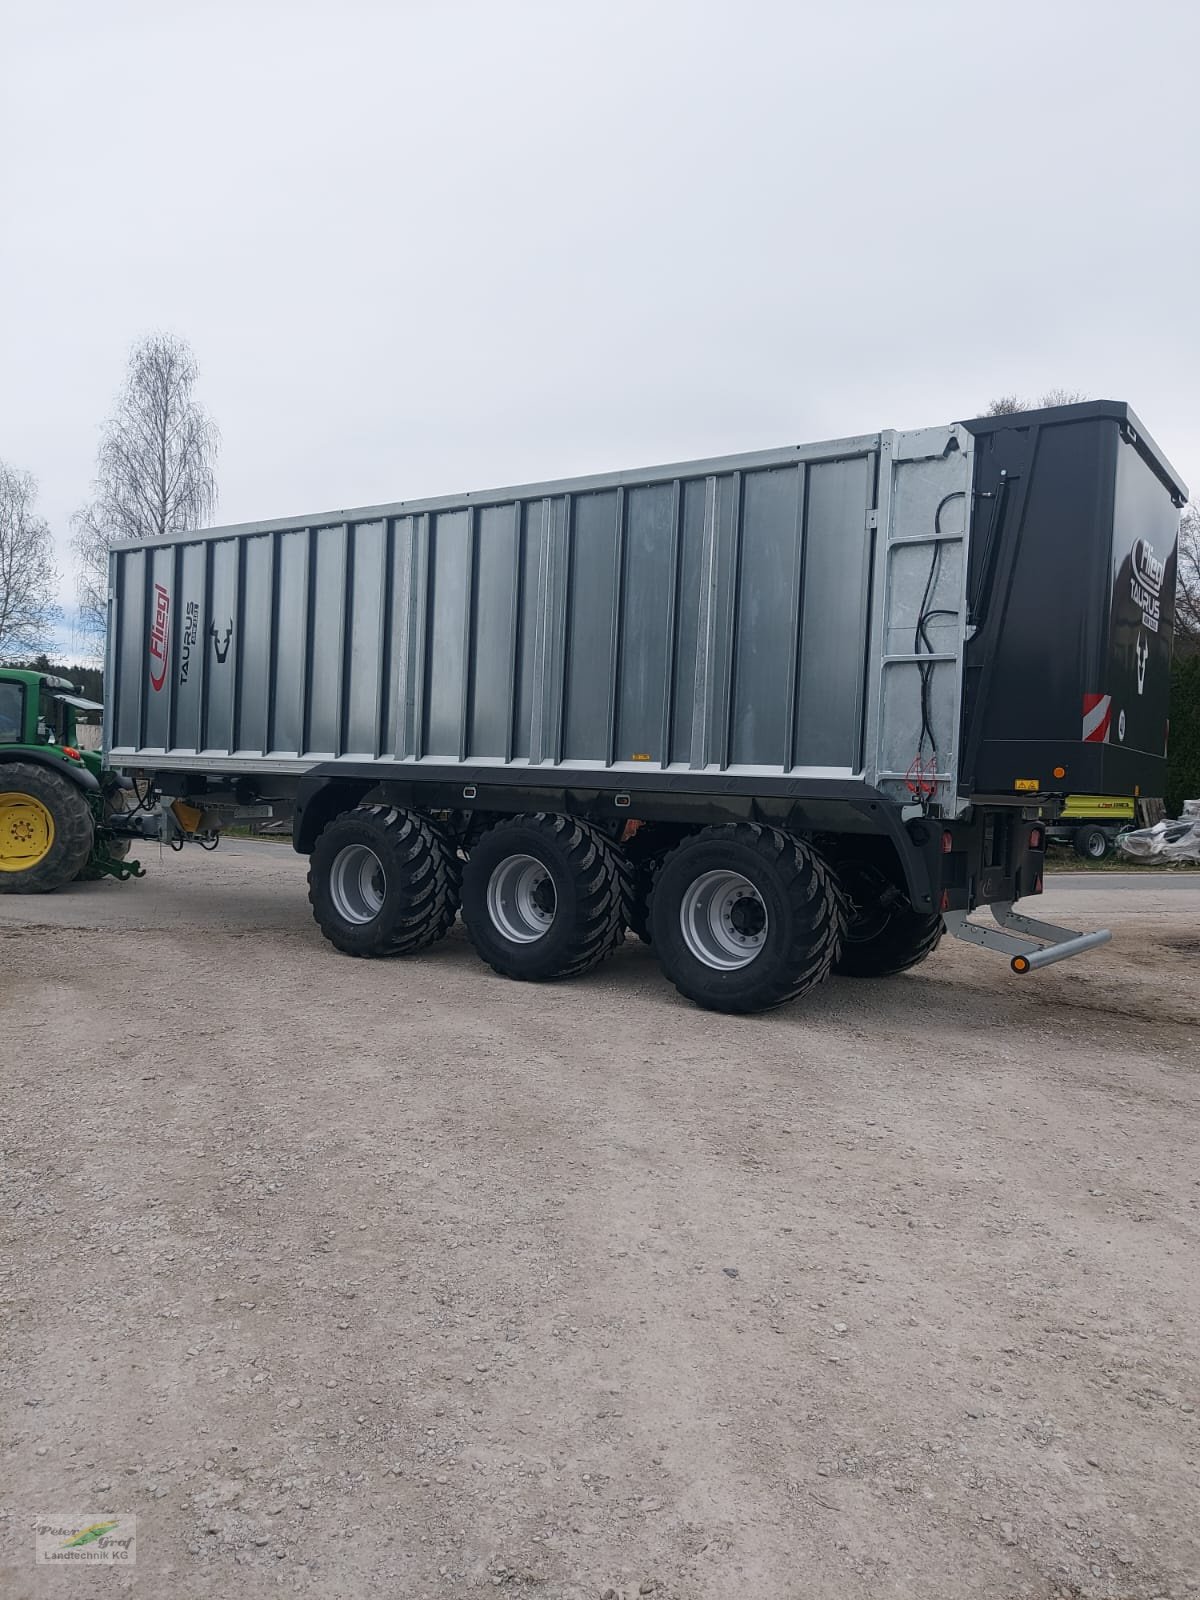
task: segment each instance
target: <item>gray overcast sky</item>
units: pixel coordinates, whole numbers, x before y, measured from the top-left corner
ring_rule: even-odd
[[[1197,123],[1193,93],[1200,10],[1194,3],[795,4],[601,0],[359,3],[0,0],[0,351],[0,458],[33,472],[66,560],[69,515],[87,495],[98,435],[134,338],[162,327],[189,339],[201,364],[201,395],[223,432],[218,521],[235,521],[946,420],[975,413],[996,393],[1064,386],[1131,401],[1184,476],[1199,489]]]

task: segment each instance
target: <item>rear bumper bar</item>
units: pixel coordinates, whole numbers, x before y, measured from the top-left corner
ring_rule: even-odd
[[[1109,942],[1112,936],[1106,928],[1085,935],[1016,913],[1010,901],[996,901],[989,908],[998,926],[994,928],[968,921],[966,911],[949,911],[943,914],[947,931],[960,940],[1009,955],[1012,970],[1021,975],[1075,956]]]

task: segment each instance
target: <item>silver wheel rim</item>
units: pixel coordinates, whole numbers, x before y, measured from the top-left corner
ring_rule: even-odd
[[[491,922],[506,938],[521,944],[531,943],[544,936],[553,923],[557,907],[556,893],[552,879],[543,862],[529,855],[521,854],[507,857],[492,872],[487,889],[487,908]]]
[[[706,873],[695,880],[683,894],[680,910],[680,931],[689,952],[706,967],[727,971],[743,968],[755,959],[764,945],[768,930],[767,910],[759,892],[749,880],[736,872],[725,870]]]
[[[330,894],[336,911],[346,922],[361,925],[371,922],[381,912],[386,892],[386,880],[382,865],[376,854],[366,845],[354,844],[343,847],[334,858],[330,878]]]

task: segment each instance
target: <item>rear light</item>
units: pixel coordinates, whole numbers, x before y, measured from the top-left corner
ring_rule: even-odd
[[[943,888],[940,898],[939,911],[944,913],[950,909],[950,897],[948,889]]]
[[[82,759],[80,751],[73,747],[64,745],[60,748],[66,756],[77,761]]]
[[[1043,828],[1036,827],[1031,830],[1029,837],[1029,847],[1034,850],[1041,850],[1044,846],[1045,838]]]
[[[941,853],[945,855],[952,853],[953,847],[953,836],[950,830],[943,830],[941,837]]]

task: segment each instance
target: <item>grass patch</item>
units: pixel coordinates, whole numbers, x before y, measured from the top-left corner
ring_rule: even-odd
[[[1115,853],[1098,862],[1085,860],[1068,848],[1053,849],[1047,855],[1045,866],[1046,873],[1052,875],[1079,873],[1144,873],[1161,875],[1165,873],[1200,873],[1200,864],[1182,863],[1164,863],[1153,861],[1137,861]]]

